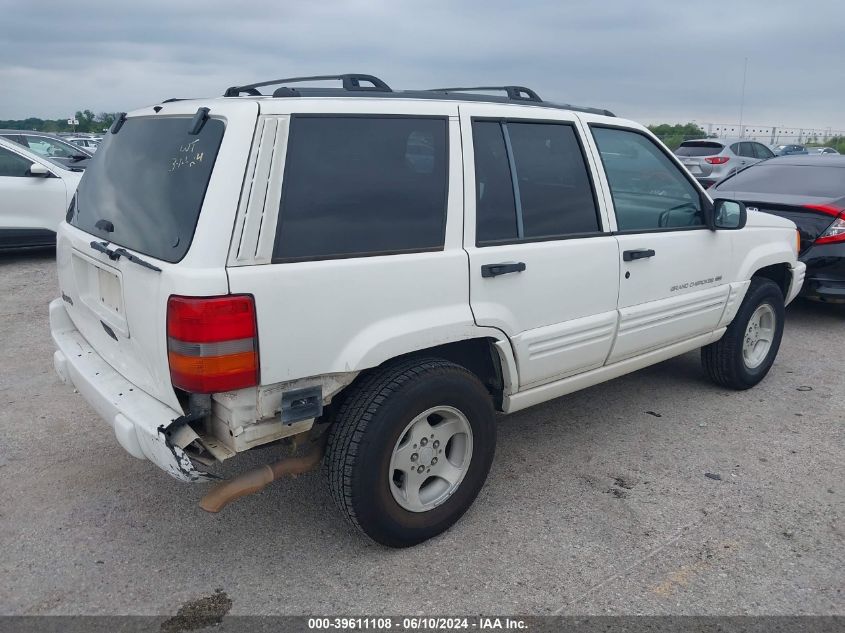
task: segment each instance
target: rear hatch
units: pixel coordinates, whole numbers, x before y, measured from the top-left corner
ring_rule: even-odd
[[[827,230],[845,208],[845,168],[831,165],[798,165],[773,161],[753,166],[717,184],[710,192],[713,197],[728,198],[742,201],[751,208],[789,219],[795,223],[800,233],[800,253],[804,252],[820,236]]]
[[[258,103],[246,100],[214,101],[209,103],[177,102],[133,113],[114,134],[108,134],[86,170],[57,240],[57,262],[61,293],[72,321],[98,354],[135,386],[178,410],[180,405],[170,381],[166,334],[167,299],[170,295],[213,296],[229,292],[225,264],[238,201],[258,113]],[[210,113],[196,134],[190,133],[199,105],[210,106]]]
[[[725,145],[717,141],[707,140],[697,140],[693,141],[686,141],[681,144],[675,152],[681,162],[683,163],[693,176],[699,177],[710,175],[714,166],[706,161],[706,157],[719,155],[723,150]]]

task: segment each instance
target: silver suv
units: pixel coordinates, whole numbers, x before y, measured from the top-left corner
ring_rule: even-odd
[[[759,142],[737,139],[704,139],[685,141],[674,152],[690,172],[705,188],[734,173],[757,162],[774,157],[774,153],[767,147]]]

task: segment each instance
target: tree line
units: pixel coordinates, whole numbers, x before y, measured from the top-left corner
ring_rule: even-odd
[[[112,125],[119,113],[101,112],[97,114],[90,110],[86,109],[75,112],[74,118],[78,121],[78,125],[68,124],[67,118],[61,119],[44,119],[32,117],[21,120],[0,120],[0,128],[7,129],[30,130],[48,132],[76,132],[101,133]]]

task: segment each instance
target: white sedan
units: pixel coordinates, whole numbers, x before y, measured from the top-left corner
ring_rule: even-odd
[[[71,171],[13,142],[0,138],[0,250],[49,246],[55,244],[55,234],[59,224],[63,220],[81,177],[81,172]]]

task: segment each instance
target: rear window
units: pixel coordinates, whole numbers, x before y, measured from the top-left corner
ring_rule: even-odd
[[[684,142],[676,149],[675,154],[679,156],[688,156],[692,157],[705,156],[709,156],[719,154],[723,148],[722,144],[715,142]]]
[[[300,116],[292,117],[273,262],[389,254],[442,249],[444,244],[447,194],[447,122],[446,118],[358,116]]]
[[[773,162],[756,165],[742,171],[716,185],[715,189],[721,191],[780,194],[801,196],[837,198],[845,196],[845,168],[828,166],[810,166],[777,164]]]
[[[75,209],[68,221],[73,225],[100,238],[167,262],[177,262],[183,258],[191,243],[213,167],[224,133],[224,123],[216,118],[208,120],[197,135],[187,134],[192,117],[164,117],[160,118],[129,118],[117,134],[109,134],[100,145],[84,174],[77,191]]]

